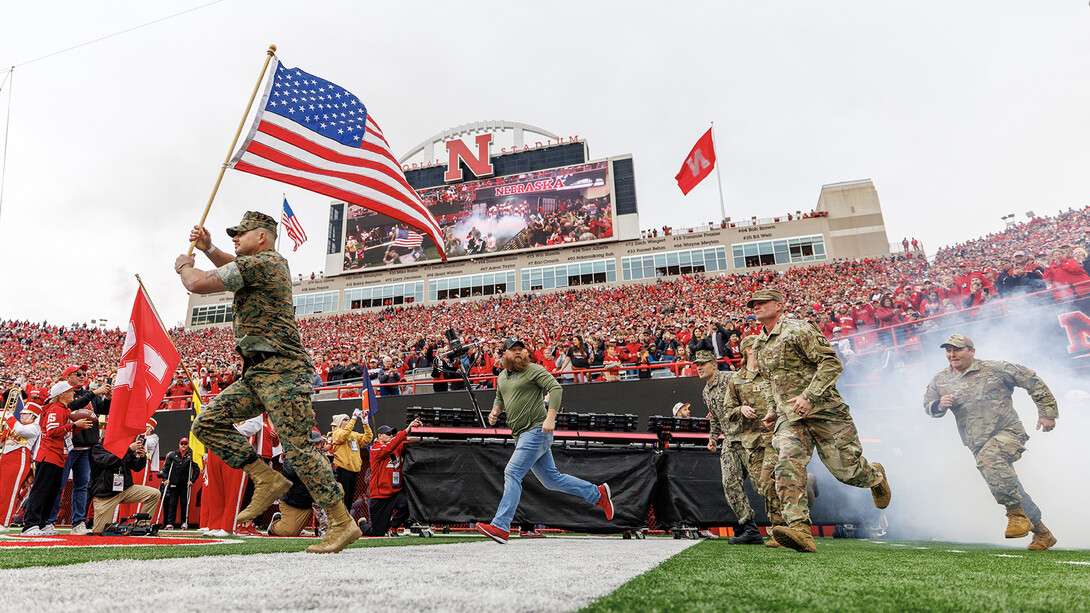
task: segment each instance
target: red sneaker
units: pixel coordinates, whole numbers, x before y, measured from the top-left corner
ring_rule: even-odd
[[[490,524],[482,523],[479,522],[475,524],[475,529],[482,534],[488,536],[497,543],[504,544],[508,544],[509,533],[508,531],[500,529]]]
[[[614,507],[612,502],[610,489],[608,484],[604,484],[597,487],[600,493],[600,500],[596,503],[598,507],[602,509],[607,520],[612,520],[614,515]]]
[[[542,533],[535,530],[520,532],[519,537],[522,538],[544,538],[546,535]]]

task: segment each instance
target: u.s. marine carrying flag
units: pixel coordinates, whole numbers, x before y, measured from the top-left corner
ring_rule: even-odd
[[[675,178],[682,192],[686,195],[710,173],[714,166],[716,159],[712,137],[712,132],[710,128],[697,142],[692,149]]]
[[[272,76],[266,83],[262,102],[246,140],[230,162],[235,169],[293,185],[366,208],[418,229],[430,238],[445,261],[444,242],[438,223],[409,184],[373,116],[356,96],[342,87],[296,68],[285,68],[275,56],[271,62]]]
[[[111,407],[103,442],[104,448],[117,457],[123,457],[136,436],[145,432],[147,421],[157,410],[171,382],[172,375],[181,359],[143,290],[140,286],[135,300],[121,354],[121,359],[114,384]]]

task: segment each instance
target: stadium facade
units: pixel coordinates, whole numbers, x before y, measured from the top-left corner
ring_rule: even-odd
[[[697,228],[641,230],[631,155],[621,155],[591,160],[587,143],[577,136],[558,136],[528,124],[494,121],[461,125],[424,140],[400,160],[408,183],[418,192],[443,229],[448,262],[442,262],[432,241],[387,217],[344,202],[331,203],[325,274],[313,279],[296,276],[293,290],[297,317],[324,316],[401,305],[437,304],[449,300],[469,300],[513,293],[561,291],[575,287],[651,282],[683,275],[733,273],[825,263],[833,260],[888,255],[890,249],[877,192],[870,179],[823,185],[815,206],[792,205],[779,217],[719,220]],[[230,323],[232,294],[226,293],[190,297],[185,325],[187,330]],[[444,148],[445,161],[433,157],[438,145]]]

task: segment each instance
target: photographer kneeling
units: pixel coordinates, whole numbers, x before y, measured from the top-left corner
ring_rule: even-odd
[[[160,493],[156,488],[133,484],[132,471],[143,471],[147,461],[141,436],[131,444],[123,459],[104,449],[101,439],[90,449],[91,463],[91,491],[94,503],[94,520],[93,535],[101,536],[106,527],[112,523],[114,514],[118,505],[124,503],[142,503],[140,513],[152,515],[160,500]]]

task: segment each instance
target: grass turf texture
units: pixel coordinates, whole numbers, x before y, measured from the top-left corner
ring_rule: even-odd
[[[116,559],[152,559],[291,552],[300,552],[313,543],[317,543],[319,539],[285,538],[238,538],[239,542],[209,545],[192,545],[133,547],[88,547],[4,549],[0,558],[0,569],[34,566],[55,566]],[[412,545],[436,545],[468,542],[472,540],[488,540],[481,537],[449,537],[437,536],[430,538],[406,537],[396,538],[360,539],[347,548],[392,547]]]
[[[727,544],[725,538],[703,542],[675,556],[583,610],[595,613],[611,611],[871,611],[1090,611],[1090,566],[1058,563],[1062,561],[1090,562],[1090,552],[1055,550],[1037,553],[1019,549],[935,542],[874,542],[858,540],[818,539],[818,554],[800,554],[790,550]]]

